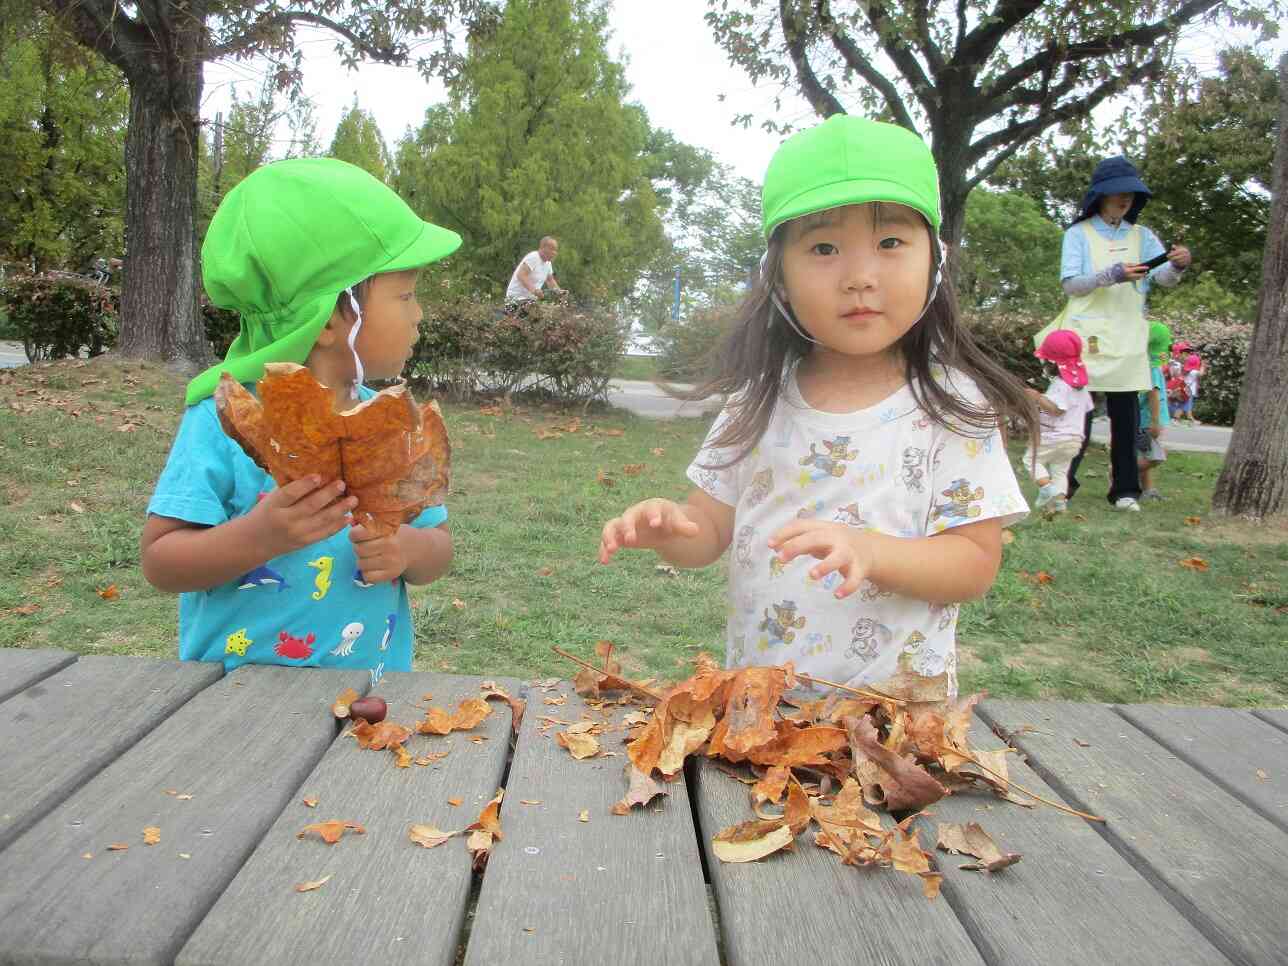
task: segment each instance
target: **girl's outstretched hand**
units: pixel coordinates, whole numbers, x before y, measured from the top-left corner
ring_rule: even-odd
[[[807,555],[817,558],[820,562],[810,570],[810,578],[818,580],[835,571],[846,578],[833,594],[840,600],[856,591],[873,568],[874,556],[872,542],[866,539],[864,532],[844,524],[805,519],[792,521],[771,536],[767,544],[785,564],[798,556]]]
[[[676,537],[695,537],[701,532],[698,524],[689,518],[682,506],[670,500],[654,498],[633,505],[620,516],[610,520],[603,526],[599,556],[600,563],[607,564],[620,548],[654,549],[667,540]]]

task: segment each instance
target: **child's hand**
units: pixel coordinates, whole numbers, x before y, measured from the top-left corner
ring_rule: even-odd
[[[1152,438],[1157,439],[1161,437],[1163,430],[1160,425],[1151,425],[1148,429],[1149,434]]]
[[[699,535],[700,527],[686,515],[684,508],[672,501],[654,498],[640,502],[627,509],[622,515],[607,522],[602,530],[599,560],[606,565],[620,548],[630,548],[653,549],[673,537],[693,537]]]
[[[344,497],[344,481],[336,481],[323,485],[319,476],[311,475],[273,490],[259,502],[249,515],[258,524],[267,560],[311,545],[336,533],[350,523],[349,512],[357,503],[356,497]]]
[[[875,560],[872,545],[863,532],[843,524],[814,520],[794,520],[775,533],[768,541],[769,547],[778,552],[779,559],[786,563],[801,555],[810,555],[822,561],[811,569],[810,578],[818,580],[835,571],[847,578],[833,595],[841,600],[856,591],[871,571]]]
[[[398,532],[385,536],[378,536],[359,523],[351,528],[349,537],[353,545],[359,569],[367,583],[375,584],[400,578],[409,566]]]

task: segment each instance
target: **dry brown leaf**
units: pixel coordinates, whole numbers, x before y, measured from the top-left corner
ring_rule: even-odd
[[[912,760],[901,756],[884,747],[870,719],[848,717],[844,720],[857,772],[862,762],[873,762],[879,770],[875,778],[883,793],[882,798],[890,811],[919,809],[942,798],[946,792],[943,786]],[[867,791],[864,775],[860,775],[860,782],[865,785],[865,796]]]
[[[332,878],[334,874],[329,874],[318,880],[306,881],[298,884],[294,887],[295,891],[300,893],[313,891],[318,889]]]
[[[332,706],[332,713],[338,719],[348,719],[350,712],[350,707],[354,701],[358,699],[358,692],[352,688],[345,688],[337,697]]]
[[[543,804],[542,800],[521,799],[519,802],[520,805],[531,806],[539,805]]]
[[[626,795],[609,809],[613,815],[626,815],[635,805],[646,806],[657,796],[670,794],[667,789],[633,765],[627,765],[626,772],[629,786]]]
[[[95,592],[102,598],[107,601],[117,600],[120,595],[117,585],[112,584]]]
[[[979,863],[963,864],[960,868],[968,870],[994,872],[1013,864],[1022,858],[1019,853],[1003,853],[988,833],[976,822],[966,823],[942,823],[937,826],[937,847],[942,850],[959,854],[968,854],[980,859]]]
[[[151,826],[143,829],[143,838],[144,844],[149,846],[159,844],[161,836],[161,831],[159,827]]]
[[[450,754],[450,751],[443,751],[441,752],[432,752],[415,758],[414,760],[417,765],[426,766],[442,760]]]
[[[646,466],[644,463],[623,464],[623,471],[624,475],[633,477],[642,474]]]
[[[753,802],[757,804],[763,802],[778,803],[786,790],[788,781],[791,776],[790,769],[785,766],[774,765],[767,770],[764,775],[752,788]]]
[[[779,850],[792,848],[794,839],[791,829],[782,821],[751,820],[723,829],[712,838],[712,851],[722,862],[733,863],[757,861]]]
[[[938,896],[943,876],[932,871],[930,865],[930,855],[921,848],[917,832],[907,827],[916,815],[907,818],[893,830],[893,836],[888,845],[891,863],[895,869],[920,878],[926,898],[932,899]]]
[[[329,845],[335,844],[348,830],[358,834],[365,834],[365,828],[358,823],[338,820],[330,820],[305,826],[297,835],[297,839],[302,839],[309,833],[315,834]]]
[[[461,805],[464,799],[460,797],[451,797],[447,799],[447,803],[453,807],[457,807]]]
[[[129,846],[127,843],[112,843],[107,846],[107,850],[112,851],[124,851],[128,850]]]
[[[513,730],[516,736],[519,731],[523,715],[526,709],[526,700],[512,697],[508,692],[491,682],[485,682],[482,694],[484,699],[500,699],[509,704],[512,714],[512,725]]]
[[[411,735],[410,729],[389,720],[382,721],[373,725],[364,719],[360,719],[350,732],[357,740],[360,748],[380,751],[402,745]]]
[[[1202,518],[1198,516],[1187,516],[1184,521],[1186,525],[1195,526],[1199,526],[1202,522]]]
[[[502,837],[499,814],[501,804],[504,794],[504,789],[499,789],[496,795],[486,805],[475,822],[466,827],[467,831],[481,830],[491,833],[499,841]]]
[[[319,802],[318,798],[303,798],[302,803],[307,807],[312,808],[316,808]]]
[[[444,709],[431,707],[427,711],[425,719],[418,723],[416,731],[423,734],[445,735],[454,730],[469,730],[475,727],[490,715],[491,708],[483,698],[468,698],[460,702],[455,712],[448,714]]]
[[[409,829],[409,836],[411,841],[425,848],[433,848],[455,836],[461,834],[460,831],[450,832],[444,832],[429,824],[412,824]]]
[[[466,843],[467,849],[472,855],[472,868],[480,873],[486,865],[493,845],[494,834],[483,830],[476,830],[469,833]]]
[[[800,834],[808,827],[811,820],[811,812],[809,799],[799,781],[793,775],[788,786],[786,807],[784,811],[783,818],[789,826],[794,837]]]
[[[570,730],[556,733],[556,740],[559,745],[567,749],[574,758],[581,760],[596,756],[600,751],[599,741],[592,735],[583,733],[577,733]]]
[[[665,448],[656,447],[651,450],[652,455],[656,457],[662,457],[665,453]]]
[[[1208,563],[1202,558],[1196,556],[1181,560],[1178,564],[1182,567],[1197,572],[1206,572],[1210,569]]]

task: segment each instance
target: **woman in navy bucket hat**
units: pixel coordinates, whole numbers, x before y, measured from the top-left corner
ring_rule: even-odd
[[[1138,511],[1141,491],[1134,444],[1138,426],[1138,394],[1152,387],[1147,349],[1148,327],[1144,314],[1145,300],[1152,281],[1168,287],[1178,284],[1191,259],[1185,246],[1172,245],[1166,261],[1152,269],[1142,264],[1164,253],[1164,247],[1151,230],[1136,222],[1152,194],[1128,159],[1120,156],[1102,160],[1095,168],[1078,217],[1064,234],[1060,279],[1070,301],[1058,317],[1035,336],[1035,346],[1055,329],[1070,329],[1082,337],[1089,390],[1105,394],[1110,422],[1111,477],[1108,500],[1118,510]],[[1082,448],[1068,470],[1068,498],[1072,498],[1079,485],[1075,476],[1090,437],[1092,415],[1088,413]]]

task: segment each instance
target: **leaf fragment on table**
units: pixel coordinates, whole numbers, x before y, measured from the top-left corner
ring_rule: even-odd
[[[972,855],[981,862],[962,864],[961,869],[993,873],[1017,862],[1022,858],[1019,853],[1003,853],[988,833],[977,823],[941,823],[937,825],[937,848],[947,852]]]
[[[365,834],[365,828],[361,825],[354,822],[338,820],[329,820],[323,822],[315,823],[305,826],[297,835],[297,839],[303,839],[306,835],[311,833],[316,835],[329,845],[335,845],[345,833],[350,831],[356,834]]]
[[[457,807],[461,805],[464,800],[460,797],[455,796],[447,798],[447,802],[450,806]]]
[[[721,830],[712,838],[712,849],[717,858],[726,863],[736,863],[757,861],[780,850],[793,848],[794,837],[788,825],[782,821],[751,820]]]
[[[129,845],[126,843],[112,843],[107,846],[107,851],[125,851],[129,849]]]
[[[416,764],[422,766],[426,766],[442,760],[450,754],[450,750],[440,752],[432,752],[419,756],[414,759]]]
[[[296,892],[301,893],[313,891],[320,888],[333,877],[333,874],[329,874],[318,880],[314,880],[306,881],[298,884],[293,888]]]
[[[347,719],[350,714],[350,705],[359,698],[358,692],[352,688],[346,688],[336,698],[331,707],[333,715],[338,719]]]
[[[310,808],[316,808],[320,800],[316,798],[302,798],[302,804]]]
[[[503,838],[500,825],[499,810],[505,789],[499,789],[496,795],[485,807],[475,822],[466,827],[465,831],[470,832],[466,844],[472,858],[472,866],[475,871],[482,871],[488,860],[493,843]]]
[[[526,700],[511,696],[508,692],[489,681],[483,683],[482,698],[487,699],[497,699],[504,700],[510,707],[512,714],[512,725],[513,731],[517,736],[521,723],[526,707]]]
[[[559,745],[567,749],[574,759],[582,760],[593,757],[599,754],[601,749],[597,738],[590,734],[568,731],[556,732],[556,740]]]
[[[383,750],[400,745],[410,737],[411,730],[387,719],[373,725],[362,718],[349,732],[357,739],[360,748],[364,749]]]
[[[579,822],[588,823],[590,819],[589,811],[588,809],[584,809],[579,812],[578,817]]]
[[[625,796],[611,807],[611,813],[619,816],[628,814],[633,806],[647,806],[657,795],[669,795],[669,790],[632,764],[626,767],[629,787]]]
[[[455,711],[450,714],[443,709],[434,707],[428,709],[425,719],[417,724],[416,731],[423,734],[444,735],[456,730],[468,731],[474,728],[491,714],[491,708],[483,698],[468,698],[461,701]]]
[[[159,844],[161,837],[161,831],[159,827],[154,826],[144,827],[143,834],[143,838],[144,844],[149,846]]]
[[[425,848],[434,848],[453,837],[462,834],[461,830],[447,832],[440,830],[432,824],[412,824],[409,829],[409,837],[411,841]]]
[[[930,865],[930,855],[921,848],[918,835],[915,829],[910,829],[909,824],[918,816],[912,815],[893,829],[893,837],[889,844],[890,862],[896,870],[919,877],[922,881],[923,893],[929,900],[938,896],[943,876],[932,871]]]

